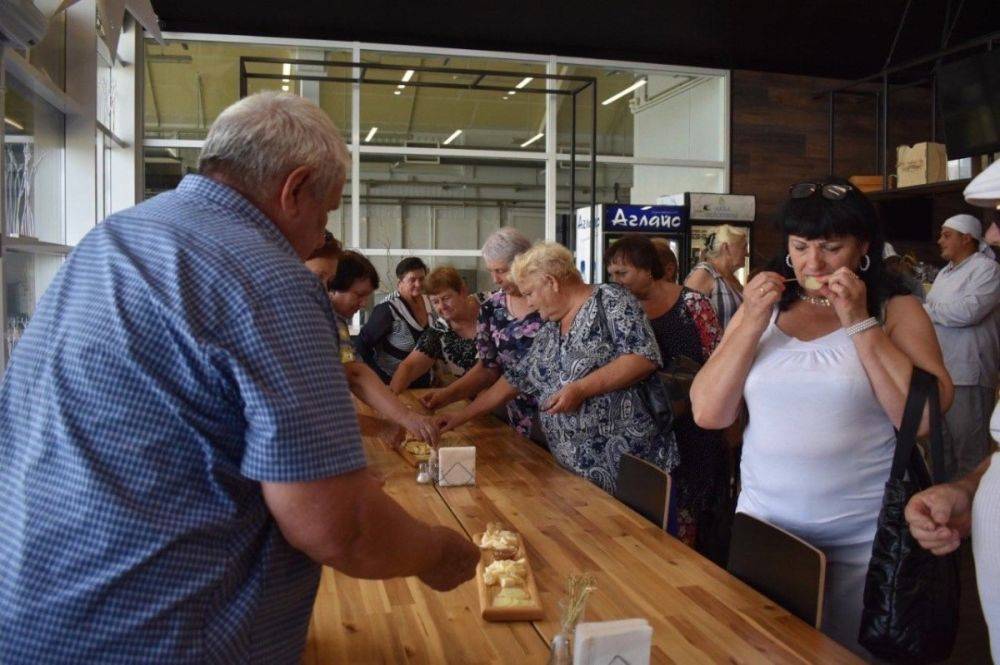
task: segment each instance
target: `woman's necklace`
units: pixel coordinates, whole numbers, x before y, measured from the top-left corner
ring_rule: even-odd
[[[828,298],[819,296],[809,296],[800,291],[798,293],[798,298],[802,301],[815,305],[826,307],[830,307],[831,303]]]

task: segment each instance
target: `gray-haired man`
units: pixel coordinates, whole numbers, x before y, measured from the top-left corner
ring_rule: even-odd
[[[367,471],[354,410],[338,356],[336,326],[324,289],[302,262],[322,242],[327,213],[339,205],[348,155],[331,121],[319,108],[295,96],[265,93],[244,99],[223,112],[209,131],[201,157],[201,175],[187,176],[177,189],[110,217],[87,235],[62,266],[13,355],[0,392],[0,571],[0,663],[114,663],[299,662],[322,562],[356,577],[377,578],[417,575],[434,589],[448,589],[472,577],[479,550],[458,532],[417,522],[381,491],[380,481]]]

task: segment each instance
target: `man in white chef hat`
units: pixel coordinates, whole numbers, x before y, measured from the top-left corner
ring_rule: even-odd
[[[955,401],[945,416],[947,430],[945,437],[946,472],[950,478],[965,475],[980,463],[991,447],[988,423],[994,405],[1000,367],[1000,267],[994,259],[992,251],[982,239],[982,225],[977,217],[961,213],[944,221],[938,242],[943,258],[949,262],[938,274],[924,305],[935,327],[947,367],[955,385]]]

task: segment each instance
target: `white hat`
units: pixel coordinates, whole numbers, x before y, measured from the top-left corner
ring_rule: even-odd
[[[884,242],[883,250],[882,254],[882,258],[885,259],[898,255],[893,246],[888,242]]]
[[[1000,161],[996,161],[974,178],[965,189],[963,193],[966,201],[973,206],[991,208],[1000,206]]]
[[[988,245],[982,238],[982,225],[979,219],[974,216],[967,214],[959,214],[949,218],[943,223],[943,227],[949,228],[964,234],[968,234],[978,241],[978,251],[993,254]]]

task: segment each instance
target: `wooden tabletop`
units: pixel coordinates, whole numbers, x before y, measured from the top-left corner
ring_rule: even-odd
[[[559,467],[549,454],[492,417],[476,419],[458,430],[477,450],[477,485],[473,487],[439,487],[415,483],[415,471],[385,443],[392,431],[362,405],[359,418],[370,465],[386,477],[386,491],[412,514],[429,523],[446,525],[469,534],[483,532],[488,522],[499,521],[523,535],[545,609],[545,619],[531,623],[491,623],[481,620],[475,581],[468,582],[447,593],[434,592],[414,578],[361,582],[324,567],[304,656],[304,663],[546,663],[549,639],[558,631],[559,603],[569,574],[588,572],[596,577],[597,589],[588,600],[584,620],[644,618],[653,626],[652,663],[857,663],[851,653],[671,537],[592,484]]]

